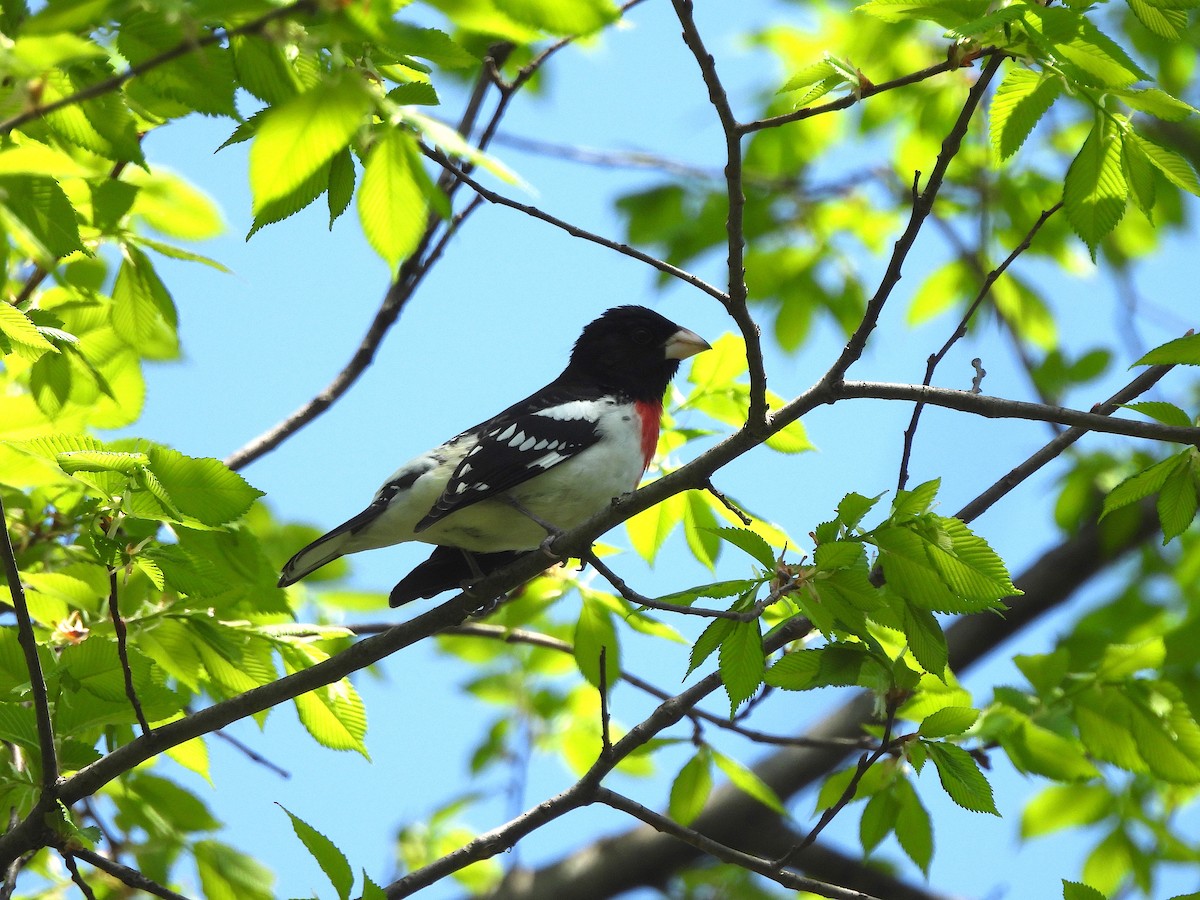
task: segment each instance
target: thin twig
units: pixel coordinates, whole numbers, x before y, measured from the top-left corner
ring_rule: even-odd
[[[736,516],[744,525],[749,526],[753,525],[753,520],[750,516],[737,506],[721,491],[709,480],[704,488],[721,502],[723,506]]]
[[[528,834],[571,811],[592,802],[603,778],[621,761],[665,729],[677,723],[706,696],[719,688],[723,683],[719,672],[712,672],[684,691],[661,704],[645,719],[614,744],[609,758],[597,760],[582,778],[565,790],[535,806],[503,825],[479,836],[462,847],[417,870],[406,874],[384,890],[389,900],[406,897],[479,860],[490,858],[509,849]],[[764,650],[769,653],[802,635],[812,626],[803,618],[797,617],[781,626],[764,641]]]
[[[38,644],[8,530],[7,517],[1,497],[0,500],[0,520],[4,525],[0,549],[18,628],[18,640],[22,648],[29,677],[39,742],[42,789],[47,800],[54,796],[59,773],[46,684],[38,655]]]
[[[81,874],[76,863],[73,851],[60,850],[60,854],[71,876],[72,881],[76,885],[87,900],[96,900],[96,896]]]
[[[125,691],[134,711],[143,735],[150,733],[151,729],[146,719],[134,686],[133,675],[128,653],[126,624],[120,612],[118,598],[118,576],[115,568],[109,567],[109,590],[108,604],[117,642],[118,655],[123,671]]]
[[[966,336],[968,325],[989,294],[993,285],[1022,253],[1029,249],[1035,236],[1050,217],[1063,207],[1060,201],[1041,214],[1022,240],[1003,261],[986,275],[974,300],[968,307],[955,330],[939,350],[928,358],[923,384],[927,386],[931,384],[935,369],[959,340]],[[909,424],[904,433],[902,454],[900,463],[897,490],[903,490],[908,480],[908,467],[917,428],[924,404],[918,403],[914,407]],[[978,375],[972,385],[972,392],[977,394],[983,375]]]
[[[712,839],[609,789],[601,787],[596,792],[595,801],[632,816],[660,832],[673,836],[717,859],[754,872],[793,890],[807,892],[835,900],[876,900],[872,896],[855,890],[811,879],[783,869],[769,860],[740,851]]]
[[[80,847],[72,849],[71,853],[96,868],[116,878],[129,887],[149,893],[167,900],[188,900],[190,899],[159,884],[138,871],[85,848]]]
[[[874,749],[875,743],[868,740],[827,740],[772,734],[748,728],[730,720],[727,715],[715,715],[697,707],[686,714],[699,727],[702,721],[740,735],[754,742],[772,745],[852,749]],[[573,646],[568,642],[543,634],[523,629],[511,629],[491,624],[466,624],[445,629],[441,634],[497,640],[512,644],[526,644],[573,655]],[[670,699],[669,693],[633,674],[621,671],[618,676],[628,684],[663,701]],[[380,624],[349,626],[356,634],[373,633],[389,627]]]
[[[682,38],[698,64],[710,101],[720,122],[725,142],[726,165],[724,170],[726,186],[727,212],[726,230],[728,294],[723,306],[737,325],[744,340],[750,382],[747,427],[755,431],[765,428],[767,415],[766,376],[759,330],[749,313],[747,302],[748,291],[745,276],[745,237],[744,230],[745,196],[742,180],[742,126],[737,122],[724,87],[717,72],[714,58],[707,50],[694,19],[693,0],[671,0],[682,29]]]
[[[172,48],[129,67],[122,72],[45,105],[37,105],[0,123],[0,135],[6,135],[15,128],[59,110],[114,91],[133,78],[187,54],[233,37],[257,32],[273,21],[291,16],[296,13],[312,11],[317,5],[316,0],[297,0],[292,3],[272,10],[235,28],[217,28],[200,38],[189,38]]]
[[[717,299],[724,305],[728,302],[728,296],[724,292],[693,274],[624,243],[618,242],[581,228],[543,211],[535,206],[518,202],[485,187],[464,171],[439,150],[420,144],[421,149],[424,155],[438,164],[490,203],[510,208],[555,226],[575,237],[592,242],[644,263],[664,273],[675,277]]]
[[[824,811],[818,822],[808,834],[774,863],[778,867],[790,866],[803,851],[815,841],[817,837],[841,810],[853,799],[860,781],[869,768],[892,749],[892,732],[899,700],[889,695],[884,730],[879,746],[869,754],[865,753],[861,756],[854,774],[839,799],[831,806]]]
[[[778,127],[782,125],[849,108],[863,99],[898,88],[923,81],[940,74],[962,68],[962,64],[951,60],[947,60],[917,71],[880,84],[863,83],[857,91],[840,98],[817,106],[804,108],[785,114],[745,123],[741,127],[743,133],[750,133],[767,128]],[[993,48],[989,48],[982,51],[981,56],[989,56],[1001,52]]]
[[[291,773],[271,760],[263,756],[246,744],[223,729],[219,729],[213,732],[214,736],[225,741],[253,762],[266,768],[284,779],[291,779]]]
[[[612,745],[610,737],[610,718],[607,676],[607,644],[600,647],[599,660],[598,688],[599,692],[601,721],[601,759],[608,759],[612,753]]]
[[[1074,426],[1062,432],[1023,462],[1014,468],[957,512],[954,516],[966,523],[970,523],[1034,473],[1066,450],[1069,446],[1095,429],[1090,427]],[[1092,413],[1099,415],[1108,415],[1149,390],[1174,367],[1170,365],[1161,365],[1148,368],[1106,401],[1092,407]]]
[[[741,611],[700,608],[656,600],[645,596],[634,590],[618,575],[597,557],[594,552],[589,550],[581,557],[596,569],[624,599],[636,605],[653,609],[700,617],[729,619],[740,622],[754,621],[761,616],[762,610],[757,603],[753,610]]]
[[[884,305],[902,276],[903,265],[932,209],[950,164],[958,152],[975,113],[991,81],[1003,61],[1003,55],[996,54],[990,58],[970,90],[957,119],[944,140],[938,156],[925,187],[915,198],[907,227],[895,244],[885,273],[874,295],[868,303],[862,320],[838,358],[821,381],[830,386],[840,383],[851,365],[861,357],[869,337],[877,325]]]

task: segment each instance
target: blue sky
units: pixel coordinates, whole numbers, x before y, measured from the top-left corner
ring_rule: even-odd
[[[557,374],[580,327],[610,305],[644,302],[711,340],[731,328],[715,301],[682,285],[659,291],[649,268],[506,209],[484,207],[463,231],[404,313],[363,379],[328,413],[244,473],[281,517],[331,527],[361,509],[379,483],[404,460],[487,416]],[[286,415],[322,388],[353,352],[386,288],[390,274],[361,237],[352,211],[329,232],[323,203],[242,242],[251,220],[244,144],[214,154],[229,125],[195,117],[149,136],[146,156],[199,184],[223,206],[229,234],[197,248],[231,267],[233,275],[170,262],[160,268],[179,305],[185,360],[150,368],[145,414],[133,431],[193,455],[223,457]],[[277,801],[327,834],[376,879],[389,875],[394,830],[457,793],[474,788],[498,797],[467,817],[481,831],[510,816],[500,778],[471,784],[465,766],[484,717],[494,714],[458,690],[472,673],[419,645],[356,680],[368,705],[370,761],[317,748],[288,707],[272,713],[264,733],[245,721],[231,731],[293,773],[286,782],[212,740],[214,787],[182,775],[230,826],[222,838],[261,858],[278,873],[277,896],[329,896],[328,884],[297,841]],[[633,11],[629,25],[557,57],[545,97],[518,97],[504,128],[515,135],[606,149],[645,150],[710,168],[722,165],[722,140],[693,61],[667,3],[647,3]],[[805,422],[820,452],[792,459],[761,451],[719,473],[718,486],[799,536],[827,517],[845,491],[874,495],[893,488],[908,405],[855,401],[815,411]],[[946,801],[929,775],[920,793],[934,817],[937,849],[930,882],[939,889],[974,897],[1058,897],[1058,876],[1077,877],[1084,844],[1068,835],[1018,846],[1020,801],[1043,783],[1013,774],[997,754],[993,776],[1003,820],[964,812]],[[952,512],[1046,440],[1045,425],[991,422],[930,409],[919,432],[912,483],[943,476],[942,510]],[[620,238],[612,198],[658,179],[644,172],[590,168],[500,147],[496,151],[536,192],[520,198],[594,231]],[[905,300],[946,251],[932,232],[923,237],[893,304],[854,377],[919,382],[927,355],[942,343],[954,323],[941,318],[900,338]],[[750,110],[761,87],[783,76],[769,56],[739,44],[732,35],[778,16],[797,17],[797,7],[753,1],[699,12],[736,109]],[[1050,281],[1066,350],[1108,341],[1119,326],[1120,307],[1109,286],[1085,265],[1071,279],[1040,269],[1024,269]],[[977,527],[1017,572],[1055,535],[1043,529],[1055,480],[1043,473],[979,520]],[[533,866],[631,823],[616,813],[589,808],[535,834],[512,858]],[[983,354],[991,393],[1027,396],[999,332],[985,330],[977,342],[952,353],[939,371],[939,384],[967,387],[970,357]],[[1139,273],[1144,292],[1185,320],[1196,259],[1181,240]],[[796,394],[822,374],[843,338],[822,327],[820,339],[794,359],[769,347],[770,386],[785,397]],[[653,572],[626,555],[619,566],[645,594],[706,579],[677,538]],[[352,586],[384,592],[423,555],[417,546],[372,552],[355,560]],[[667,689],[681,684],[685,654],[634,638],[626,649],[625,666]],[[617,778],[615,786],[660,809],[687,749],[662,753],[659,778],[646,782]],[[774,730],[797,729],[819,717],[833,697],[794,695],[772,701]],[[1025,637],[1020,652],[1046,650],[1087,600],[1104,594],[1095,588]],[[570,784],[570,774],[551,762],[531,771],[525,796],[530,805]],[[1005,650],[966,680],[986,703],[985,685],[1018,678]],[[650,709],[640,697],[621,687],[614,695],[614,714],[631,725]],[[845,847],[856,845],[857,810],[851,809],[828,832]],[[1121,364],[1109,380],[1075,401],[1086,408],[1129,378]],[[717,744],[747,761],[762,755],[734,739]],[[719,284],[724,263],[714,256],[697,273]],[[717,576],[745,575],[741,561],[727,553]],[[1178,333],[1149,323],[1144,336],[1153,345]],[[811,798],[793,804],[800,822],[808,821]],[[421,610],[413,606],[380,617],[396,622]],[[863,272],[880,272],[883,258],[861,259]],[[901,851],[890,841],[879,854],[903,863]],[[440,885],[427,896],[451,896],[458,892]]]

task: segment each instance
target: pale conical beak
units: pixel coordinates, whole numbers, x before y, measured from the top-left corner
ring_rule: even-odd
[[[664,346],[664,354],[667,359],[682,360],[712,348],[710,344],[697,334],[685,328],[681,328],[668,339]]]

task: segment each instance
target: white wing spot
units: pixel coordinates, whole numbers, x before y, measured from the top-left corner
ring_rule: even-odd
[[[468,486],[466,482],[460,482],[455,489],[455,494],[461,494],[465,492]]]
[[[496,440],[502,442],[507,441],[514,433],[516,429],[515,423],[513,423],[501,434],[496,437]]]
[[[546,449],[549,443],[546,439],[540,439],[535,445],[532,449],[538,451]]]
[[[526,439],[523,431],[518,431],[514,437],[508,442],[510,447],[517,447],[523,443]]]
[[[541,416],[561,421],[596,418],[598,408],[610,406],[615,402],[607,398],[600,400],[584,400],[570,401],[559,405],[535,412],[534,415]]]
[[[537,441],[535,437],[529,437],[522,443],[518,449],[521,452],[525,452],[533,448]]]
[[[464,476],[468,474],[472,467],[470,464],[464,464],[461,469],[460,475]]]

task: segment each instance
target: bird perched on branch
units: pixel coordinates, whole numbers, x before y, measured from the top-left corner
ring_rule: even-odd
[[[283,568],[279,586],[287,586],[345,554],[416,540],[437,545],[432,555],[398,583],[389,596],[392,607],[458,587],[468,578],[489,574],[558,533],[576,527],[637,486],[656,449],[665,390],[683,360],[710,347],[700,336],[639,305],[611,309],[584,328],[562,373],[544,387],[495,416],[406,463],[385,482],[366,509],[298,552]]]

